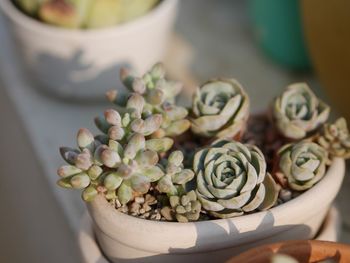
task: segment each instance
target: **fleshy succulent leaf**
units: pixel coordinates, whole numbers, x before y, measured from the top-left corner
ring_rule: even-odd
[[[169,150],[173,145],[173,141],[174,142],[171,138],[160,138],[158,139],[150,139],[146,141],[146,148],[153,151],[160,153],[161,152],[165,152]]]

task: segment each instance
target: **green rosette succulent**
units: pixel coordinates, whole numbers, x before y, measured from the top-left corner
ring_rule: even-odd
[[[301,139],[305,137],[307,133],[315,130],[327,120],[329,115],[330,109],[325,103],[318,99],[306,83],[296,83],[287,87],[287,88],[282,95],[276,98],[273,107],[273,113],[278,130],[286,137],[292,139]]]
[[[161,213],[165,218],[166,220],[171,221],[176,220],[180,222],[184,223],[192,221],[196,221],[199,219],[201,210],[201,203],[197,200],[197,196],[194,190],[191,191],[180,196],[176,195],[169,197],[170,206],[166,206],[161,209]]]
[[[175,98],[181,91],[183,85],[179,82],[170,81],[165,79],[165,71],[162,64],[158,63],[152,67],[150,71],[146,73],[143,77],[136,77],[128,68],[123,68],[120,73],[121,79],[126,87],[133,93],[138,94],[144,98],[144,103],[142,111],[142,116],[147,116],[157,114],[161,115],[163,119],[161,125],[153,137],[157,138],[178,136],[190,128],[190,121],[186,119],[189,111],[184,107],[175,105]],[[119,106],[123,106],[124,100],[122,99],[118,99],[116,95],[116,91],[112,91],[107,94],[107,98]]]
[[[340,118],[332,124],[326,123],[323,127],[321,134],[317,139],[318,144],[319,144],[329,152],[331,156],[343,158],[345,159],[350,158],[350,136],[349,132],[345,118]]]
[[[197,89],[193,99],[192,109],[193,117],[191,120],[191,128],[194,133],[204,137],[231,138],[241,134],[245,129],[247,120],[249,116],[249,98],[240,84],[235,79],[215,79],[207,82]]]
[[[326,170],[327,164],[329,163],[328,154],[324,148],[317,144],[312,142],[306,141],[301,141],[301,142],[286,145],[279,150],[280,161],[279,162],[279,167],[284,176],[287,178],[289,187],[294,190],[299,191],[303,191],[308,189],[312,187],[324,177]]]
[[[184,169],[182,164],[184,157],[182,151],[173,151],[169,156],[167,160],[166,169],[165,168],[166,174],[157,182],[157,188],[160,192],[168,194],[169,196],[176,195],[180,193],[185,191],[185,185],[194,178],[194,172],[190,169]]]
[[[266,171],[266,161],[261,151],[256,146],[247,145],[231,140],[222,139],[213,143],[210,147],[202,149],[195,154],[193,166],[197,181],[197,187],[196,192],[203,208],[215,217],[222,218],[228,218],[241,215],[258,209],[263,210],[272,207],[276,202],[279,188],[272,178]]]
[[[160,0],[13,0],[19,8],[29,15],[37,18],[46,23],[66,28],[99,28],[111,26],[127,21],[131,20],[146,13],[156,5]]]

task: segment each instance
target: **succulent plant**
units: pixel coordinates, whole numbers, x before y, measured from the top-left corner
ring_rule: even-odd
[[[317,144],[313,142],[305,141],[301,141],[296,143],[286,145],[280,149],[279,154],[280,156],[279,167],[284,176],[287,178],[289,187],[296,191],[302,191],[306,190],[310,188],[318,182],[324,177],[326,171],[326,167],[329,161],[327,152],[324,148]]]
[[[100,143],[93,136],[89,130],[83,128],[78,131],[77,138],[77,143],[80,149],[75,149],[67,147],[61,147],[60,150],[61,155],[68,164],[61,166],[56,173],[62,178],[58,181],[58,185],[67,188],[84,189],[82,196],[84,200],[89,201],[93,199],[98,193],[99,186],[101,185],[100,178],[103,172],[100,162],[94,162],[94,154]]]
[[[107,135],[109,139],[116,140],[124,144],[128,141],[131,135],[135,133],[141,134],[144,136],[150,136],[159,130],[163,122],[163,118],[161,114],[157,114],[150,113],[145,118],[143,112],[145,105],[144,97],[137,93],[132,93],[126,101],[126,105],[120,110],[125,112],[122,115],[117,111],[113,109],[106,110],[103,117],[99,117],[95,118],[95,124],[101,131]],[[158,152],[166,152],[173,146],[173,139],[166,137],[160,138],[152,138],[145,140],[146,148]]]
[[[120,9],[122,10],[119,14],[122,22],[128,21],[141,16],[146,13],[152,8],[160,1],[158,0],[119,0],[121,7]]]
[[[266,171],[266,164],[265,159],[262,153],[257,147],[240,143],[232,140],[221,139],[216,141],[210,146],[199,151],[195,154],[193,166],[197,178],[197,194],[203,208],[216,217],[223,218],[227,218],[241,215],[259,209],[267,209],[273,206],[276,202],[278,195],[278,189],[277,185],[272,178]]]
[[[241,136],[246,128],[249,111],[249,99],[239,83],[232,79],[217,79],[209,81],[199,88],[193,98],[192,112],[189,118],[187,108],[176,105],[176,97],[183,87],[179,83],[166,80],[164,66],[157,64],[141,77],[137,77],[128,69],[121,69],[121,79],[130,92],[123,94],[113,91],[107,93],[107,99],[118,105],[118,109],[107,109],[102,116],[95,118],[95,124],[102,134],[95,136],[87,129],[80,129],[77,136],[78,148],[61,147],[62,158],[69,164],[61,166],[58,170],[59,185],[68,188],[83,189],[82,197],[86,201],[92,201],[96,195],[101,194],[120,212],[146,219],[186,222],[216,218],[228,218],[267,209],[288,201],[313,186],[324,177],[329,162],[328,156],[350,158],[350,137],[345,118],[340,118],[334,124],[324,123],[329,116],[329,107],[316,98],[306,84],[296,84],[289,86],[285,92],[275,100],[273,113],[279,130],[285,137],[281,136],[276,129],[270,129],[272,124],[269,114],[250,118],[249,132]],[[284,145],[290,139],[297,140],[311,134],[307,139]],[[273,171],[279,186],[268,171]],[[207,137],[207,142],[202,138],[196,138],[196,135]],[[193,133],[186,132],[191,125]],[[241,139],[249,144],[234,140]],[[273,157],[279,148],[277,158]],[[215,138],[213,144],[207,145]],[[256,145],[264,149],[264,153]]]
[[[174,195],[169,197],[170,206],[166,206],[162,208],[161,213],[168,221],[178,220],[176,221],[184,223],[191,221],[196,221],[200,218],[201,204],[197,199],[197,196],[194,190],[191,191],[180,196]]]
[[[111,168],[106,173],[103,184],[106,189],[110,191],[116,191],[118,199],[122,204],[126,204],[135,196],[139,194],[145,194],[149,191],[152,182],[155,182],[161,178],[164,174],[161,168],[157,166],[158,160],[158,154],[151,150],[146,149],[145,139],[142,135],[135,133],[129,140],[128,144],[123,148],[116,141],[112,141],[114,146],[102,147],[97,157],[106,167]]]
[[[305,137],[307,133],[315,130],[328,119],[330,109],[328,105],[319,100],[311,90],[306,83],[296,83],[287,87],[287,88],[282,95],[276,98],[273,107],[273,113],[278,130],[286,137],[292,139],[301,139]]]
[[[142,112],[143,117],[156,114],[161,114],[163,119],[162,120],[161,127],[153,135],[154,138],[173,137],[180,135],[190,128],[190,121],[186,119],[189,111],[185,108],[174,104],[176,96],[179,94],[182,88],[182,84],[178,82],[169,81],[165,79],[165,71],[162,64],[158,63],[152,67],[150,71],[145,74],[142,78],[136,76],[128,69],[124,67],[121,71],[121,78],[125,86],[133,93],[141,95],[144,99],[144,106]],[[119,106],[124,106],[124,101],[117,98],[116,96],[117,92],[110,92],[108,95],[108,99]]]
[[[177,195],[180,193],[185,191],[185,184],[192,180],[194,177],[194,172],[189,169],[184,169],[182,164],[184,157],[181,151],[173,151],[169,156],[167,160],[166,170],[166,174],[159,180],[157,184],[157,188],[160,192],[165,193],[169,195]]]
[[[91,201],[100,192],[106,192],[107,199],[112,199],[117,198],[123,204],[128,203],[135,195],[147,193],[152,183],[160,179],[165,174],[157,164],[159,159],[157,152],[146,149],[146,141],[143,135],[135,133],[128,139],[128,143],[123,147],[121,144],[114,140],[109,140],[108,145],[102,143],[95,139],[89,131],[85,129],[81,129],[78,133],[78,144],[81,150],[66,148],[62,148],[61,152],[63,157],[70,165],[61,166],[58,170],[58,174],[63,178],[58,181],[59,186],[70,188],[84,189],[82,198],[86,201]]]
[[[16,5],[17,5],[25,12],[29,15],[36,15],[37,12],[40,6],[40,4],[43,4],[49,0],[13,0]]]
[[[345,118],[340,118],[332,124],[326,123],[323,127],[321,135],[318,138],[317,142],[330,153],[330,155],[337,157],[345,158],[350,158],[350,136],[349,132]]]
[[[32,16],[37,17],[44,22],[54,25],[67,28],[98,28],[110,26],[133,19],[146,13],[157,4],[159,0],[13,0],[23,11]]]
[[[207,82],[197,89],[193,99],[192,109],[193,117],[191,120],[192,124],[192,131],[197,134],[206,137],[229,138],[233,138],[238,135],[242,134],[245,129],[247,120],[249,115],[249,99],[242,87],[235,79],[215,79]]]

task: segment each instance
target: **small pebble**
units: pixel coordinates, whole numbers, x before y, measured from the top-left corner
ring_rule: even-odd
[[[149,212],[143,214],[147,219],[150,215],[150,213]]]
[[[135,202],[139,204],[143,204],[145,202],[145,198],[143,197],[135,197]]]
[[[285,189],[281,189],[280,193],[279,194],[279,198],[284,202],[286,202],[292,199],[292,192],[289,190]]]

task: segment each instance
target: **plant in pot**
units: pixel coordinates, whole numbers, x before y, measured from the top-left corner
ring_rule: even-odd
[[[177,0],[65,0],[5,0],[0,2],[0,7],[7,19],[8,26],[15,40],[27,71],[40,88],[47,93],[66,99],[95,100],[103,98],[106,91],[112,87],[122,86],[116,74],[122,66],[130,66],[141,72],[145,71],[155,63],[163,58],[175,19],[177,6]]]
[[[109,109],[94,120],[101,133],[95,136],[86,129],[80,129],[77,136],[78,148],[61,147],[61,155],[68,164],[58,168],[59,185],[68,188],[83,189],[82,194],[94,223],[94,228],[98,243],[107,258],[113,262],[124,260],[139,262],[170,262],[200,260],[222,261],[239,252],[258,244],[291,239],[312,239],[319,229],[341,185],[344,174],[344,159],[350,156],[350,138],[344,118],[332,123],[327,122],[330,109],[325,103],[318,99],[305,83],[292,84],[276,99],[269,110],[264,114],[249,116],[249,97],[240,83],[233,79],[212,79],[199,87],[193,97],[192,107],[188,108],[178,105],[175,100],[182,87],[181,83],[166,79],[163,65],[156,64],[140,78],[128,69],[121,70],[121,80],[130,92],[127,96],[114,91],[107,92],[107,98],[116,105],[116,109]]]

